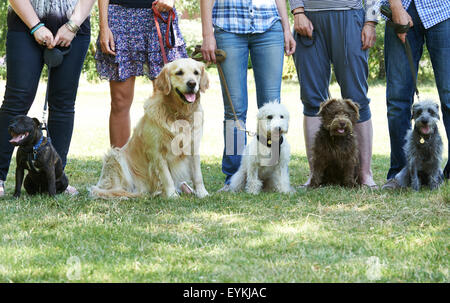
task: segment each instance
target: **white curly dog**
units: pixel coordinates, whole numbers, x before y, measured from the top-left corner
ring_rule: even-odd
[[[261,190],[287,193],[291,192],[288,166],[290,159],[290,147],[286,137],[289,121],[289,113],[285,106],[276,101],[267,103],[259,109],[257,116],[257,134],[249,144],[245,148],[242,157],[239,169],[232,177],[230,181],[230,190],[236,192],[245,189],[246,192],[253,194],[258,194]]]

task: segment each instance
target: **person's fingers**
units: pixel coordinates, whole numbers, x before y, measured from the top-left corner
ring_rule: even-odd
[[[404,45],[406,41],[406,33],[400,33],[398,34],[397,34],[399,38],[402,42]]]
[[[114,41],[112,33],[111,32],[110,39],[110,48],[111,50],[114,54],[115,56],[115,41]]]

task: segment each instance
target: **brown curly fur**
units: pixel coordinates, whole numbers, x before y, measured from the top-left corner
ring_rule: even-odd
[[[351,187],[356,186],[359,182],[358,178],[359,162],[358,144],[352,129],[359,119],[359,106],[350,99],[331,99],[321,103],[318,115],[321,117],[322,125],[316,135],[313,148],[311,187],[317,187],[321,185],[333,184]]]

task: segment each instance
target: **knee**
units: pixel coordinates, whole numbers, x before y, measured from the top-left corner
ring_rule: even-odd
[[[119,114],[117,115],[124,114],[128,114],[130,110],[132,102],[132,96],[127,95],[123,94],[113,94],[111,100],[111,112],[114,114]]]

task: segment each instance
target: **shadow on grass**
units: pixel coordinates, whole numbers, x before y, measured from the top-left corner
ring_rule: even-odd
[[[367,275],[368,261],[373,256],[378,257],[380,274],[375,281],[448,281],[448,259],[445,254],[448,241],[448,201],[443,198],[448,191],[448,184],[439,191],[403,192],[388,192],[330,187],[313,190],[300,190],[291,195],[268,193],[255,196],[244,193],[236,194],[213,194],[224,183],[218,158],[204,158],[202,166],[206,186],[212,195],[202,200],[186,196],[175,200],[148,197],[126,200],[98,200],[89,198],[87,188],[96,182],[101,170],[101,161],[97,159],[72,159],[66,169],[72,183],[82,192],[76,199],[61,195],[54,199],[43,196],[33,197],[24,196],[16,201],[8,197],[0,203],[0,233],[4,236],[0,241],[0,281],[28,282],[35,281],[217,282],[371,281],[375,279]],[[290,166],[291,182],[297,186],[306,180],[308,171],[305,157],[294,156]],[[66,260],[75,255],[81,262],[81,274],[76,280],[68,280],[67,272],[70,268]],[[388,157],[374,156],[375,179],[381,182],[388,165]]]

